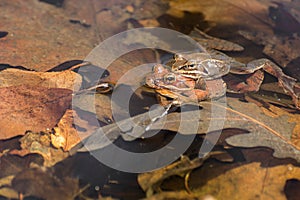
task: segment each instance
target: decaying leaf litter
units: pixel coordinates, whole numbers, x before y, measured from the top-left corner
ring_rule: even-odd
[[[162,2],[150,1],[146,3],[137,1],[125,2],[113,1],[109,3],[91,0],[86,3],[74,0],[65,0],[61,8],[38,1],[32,1],[28,5],[20,1],[1,3],[3,13],[1,22],[2,32],[0,40],[2,48],[0,52],[1,64],[0,78],[2,99],[1,142],[1,171],[6,172],[1,175],[0,195],[9,198],[20,198],[18,192],[25,196],[34,196],[46,199],[72,199],[76,196],[84,199],[84,195],[105,195],[120,198],[123,193],[109,182],[119,182],[119,188],[130,188],[116,176],[114,181],[103,177],[103,173],[95,173],[104,180],[99,180],[102,190],[95,192],[89,182],[79,179],[84,185],[78,183],[78,174],[85,169],[75,171],[73,166],[76,162],[69,164],[69,173],[62,173],[59,166],[65,164],[70,157],[68,153],[80,140],[72,124],[72,111],[70,106],[74,82],[82,77],[70,70],[58,72],[44,72],[69,61],[82,60],[92,48],[104,39],[127,28],[137,27],[145,25],[165,26],[183,31],[182,27],[186,27],[186,20],[178,20],[194,16],[202,16],[188,27],[191,31],[195,26],[217,37],[247,44],[243,56],[238,57],[243,62],[257,57],[267,56],[280,65],[287,74],[299,80],[297,73],[298,29],[291,29],[286,36],[279,17],[288,16],[294,28],[298,26],[297,9],[297,2],[286,1],[275,4],[268,1],[253,1],[248,3],[236,1],[180,1]],[[291,179],[298,181],[299,145],[299,112],[283,104],[266,101],[259,105],[241,101],[237,98],[228,98],[227,117],[224,128],[225,136],[221,138],[216,148],[221,148],[227,154],[232,154],[233,160],[217,159],[221,168],[212,167],[215,172],[204,183],[198,180],[196,173],[204,169],[211,170],[207,166],[214,161],[214,150],[203,163],[192,168],[192,172],[181,173],[183,180],[175,180],[175,184],[185,183],[185,187],[168,194],[163,189],[178,188],[171,182],[176,172],[159,180],[160,184],[153,183],[150,188],[155,187],[154,192],[148,194],[148,199],[170,197],[180,199],[210,196],[219,199],[226,198],[239,199],[262,198],[266,199],[276,197],[284,199],[294,193],[280,193]],[[128,70],[143,62],[156,59],[154,52],[148,53],[137,52],[118,60],[108,68],[109,76],[102,80],[114,83]],[[104,124],[112,123],[104,127],[110,139],[120,141],[129,139],[120,133],[111,116],[109,94],[99,94],[97,117]],[[202,102],[200,111],[203,118],[198,129],[200,144],[202,135],[206,133],[206,122],[210,121],[209,102]],[[274,159],[267,164],[262,161],[258,150],[255,159],[248,161],[244,148],[250,148],[254,151],[259,147],[260,151],[271,150],[267,157]],[[174,125],[178,123],[179,112],[174,112],[167,115],[167,122],[163,129],[173,132],[178,131]],[[81,126],[93,133],[95,127],[89,123],[89,114],[86,107],[78,110],[86,113],[85,119],[81,119]],[[245,194],[245,187],[235,187],[234,193],[230,186],[230,185],[253,185],[253,192]],[[122,145],[147,145],[147,140],[127,142]],[[142,198],[140,190],[134,188],[131,197]],[[137,122],[145,120],[145,114],[139,114],[134,117]],[[159,119],[149,127],[153,130],[161,126]],[[256,179],[250,183],[248,172],[253,177],[253,172],[257,173]],[[263,46],[262,50],[250,45],[250,41]],[[44,183],[50,188],[32,189]],[[142,92],[137,94],[137,100],[144,101],[140,97],[146,94]],[[185,154],[192,157],[199,151],[195,150],[193,154],[189,151]],[[134,61],[130,57],[142,57],[142,61]],[[62,188],[62,196],[53,195]],[[229,169],[225,173],[221,170],[222,166]],[[165,23],[172,18],[175,24]],[[83,137],[87,137],[87,133],[82,131]],[[18,170],[8,172],[12,167]],[[104,191],[115,191],[110,194]],[[159,141],[165,139],[153,138]],[[92,185],[98,185],[96,180]],[[153,92],[147,95],[154,96]],[[214,132],[208,134],[213,136]]]

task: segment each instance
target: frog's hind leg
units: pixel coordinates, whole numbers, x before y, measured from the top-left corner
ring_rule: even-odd
[[[265,61],[265,63],[263,67],[263,70],[272,75],[278,79],[279,86],[280,86],[284,89],[285,93],[289,94],[292,98],[295,105],[299,110],[300,108],[300,85],[295,78],[289,76],[283,73],[282,69],[277,65],[271,61],[267,59],[259,59]]]
[[[231,92],[237,93],[256,92],[259,90],[264,78],[264,72],[260,70],[258,70],[251,74],[242,75],[230,74],[227,75],[223,77],[224,80],[227,84],[227,90]]]
[[[252,74],[247,76],[246,81],[238,81],[235,79],[229,78],[231,76],[223,77],[226,81],[229,89],[233,89],[233,91],[245,92],[250,91],[258,91],[264,77],[263,73],[259,72],[261,68],[268,73],[272,75],[278,79],[279,86],[283,88],[285,92],[291,96],[296,107],[300,110],[300,85],[295,78],[293,78],[283,73],[282,69],[277,65],[273,62],[265,58],[254,60],[250,62],[245,66],[238,67],[234,66],[230,71],[234,74]]]

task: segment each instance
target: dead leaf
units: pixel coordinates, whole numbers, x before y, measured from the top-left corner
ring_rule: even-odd
[[[12,187],[20,193],[21,193],[25,196],[33,196],[45,199],[62,200],[60,199],[72,200],[76,197],[79,192],[79,180],[68,177],[57,177],[49,170],[46,171],[38,168],[34,168],[32,169],[28,169],[23,171],[16,175],[12,182]]]
[[[111,99],[109,95],[98,94],[92,95],[94,94],[87,94],[89,93],[85,94],[75,95],[73,98],[73,104],[76,108],[74,109],[79,109],[92,113],[96,112],[97,114],[97,118],[101,121],[105,123],[110,123],[113,121],[112,117],[111,102],[112,104]]]
[[[17,155],[9,155],[9,154],[0,157],[0,178],[3,178],[8,176],[15,175],[25,169],[30,167],[30,165],[34,163],[40,165],[42,165],[43,161],[42,157],[36,154],[30,154],[23,157],[21,157]]]
[[[75,24],[80,25],[83,27],[88,28],[95,27],[95,22],[93,16],[94,18],[95,11],[93,6],[93,2],[90,0],[85,1],[75,0],[64,0],[63,5],[64,11],[68,13],[70,16],[70,22],[71,22]],[[97,38],[97,33],[95,30],[95,28],[92,28],[92,30],[90,29],[95,38]]]
[[[51,143],[54,147],[59,148],[63,148],[64,151],[68,151],[88,136],[95,130],[97,126],[92,126],[89,122],[79,118],[75,110],[67,110],[63,117],[60,120],[56,127],[54,127],[54,132],[51,136]],[[74,120],[74,115],[76,118],[76,126],[79,128],[75,129],[75,128],[73,120]]]
[[[2,15],[0,22],[1,29],[8,32],[8,35],[0,40],[1,49],[0,52],[0,59],[2,63],[10,63],[8,64],[23,66],[29,69],[34,69],[40,71],[45,71],[59,64],[63,61],[78,59],[83,60],[89,52],[93,49],[94,45],[97,40],[93,31],[84,27],[69,22],[70,17],[62,8],[58,8],[40,1],[32,0],[28,2],[17,0],[16,1],[2,2],[1,1]]]
[[[110,124],[115,121],[114,117],[118,119],[116,120],[128,118],[128,113],[131,116],[146,111],[145,107],[149,107],[157,102],[154,95],[150,96],[146,96],[142,94],[144,91],[142,87],[137,89],[135,92],[131,86],[121,84],[114,88],[114,99],[112,100],[112,94],[105,94],[81,93],[74,95],[72,100],[73,102],[73,109],[77,110],[77,109],[88,112],[92,113],[96,113],[98,120],[104,124],[102,125]],[[124,103],[124,98],[119,97],[125,97],[129,94],[133,94],[130,96],[130,100],[129,105]],[[131,80],[131,82],[135,82],[137,80]]]
[[[300,167],[288,163],[290,163],[288,159],[283,160],[274,158],[271,156],[272,150],[265,148],[255,148],[251,149],[242,149],[243,155],[246,150],[245,158],[246,162],[241,162],[241,161],[224,165],[224,164],[211,159],[206,160],[204,164],[199,167],[197,167],[184,176],[184,178],[174,178],[166,177],[156,184],[161,185],[160,188],[155,187],[157,193],[145,199],[163,199],[163,197],[171,197],[175,199],[181,199],[185,196],[189,195],[190,198],[200,199],[204,199],[209,197],[215,199],[268,199],[268,195],[272,199],[277,199],[276,196],[279,192],[281,193],[280,197],[284,197],[284,193],[282,191],[286,184],[286,180],[298,180]],[[168,169],[172,170],[171,166],[176,166],[175,163],[162,169],[139,175],[140,178],[146,176],[151,184],[152,177],[158,177],[163,174],[163,169]],[[179,166],[173,169],[179,171],[182,166]],[[232,149],[231,152],[237,153],[238,151]],[[175,174],[176,175],[180,176],[183,174]],[[146,182],[146,178],[142,180]],[[175,196],[177,192],[178,197]]]
[[[125,10],[119,5],[114,5],[108,9],[104,9],[99,12],[96,16],[97,26],[102,28],[99,32],[99,35],[102,41],[116,34],[126,30],[128,22],[127,21],[130,17],[130,13],[124,12]]]
[[[287,180],[286,183],[284,190],[285,193],[288,200],[297,200],[297,199],[300,195],[300,190],[299,192],[300,184],[300,180],[296,179],[289,179],[291,180]]]
[[[10,176],[7,176],[3,178],[0,179],[0,187],[7,185],[10,185],[12,180],[14,177],[13,175],[8,175]]]
[[[126,140],[131,140],[135,139],[127,134],[135,135],[137,137],[141,137],[148,133],[144,130],[168,130],[177,132],[182,125],[185,124],[185,128],[180,131],[183,134],[206,134],[209,129],[212,132],[220,129],[233,128],[237,128],[248,131],[250,134],[237,135],[227,139],[226,141],[230,144],[234,146],[254,147],[261,146],[267,146],[275,150],[274,156],[282,158],[288,157],[293,158],[299,162],[300,160],[300,147],[291,141],[295,125],[295,122],[289,122],[289,116],[285,115],[276,118],[270,117],[264,114],[259,107],[252,103],[247,103],[239,101],[239,100],[227,97],[228,108],[220,105],[208,102],[201,102],[202,110],[185,112],[183,113],[190,117],[182,117],[182,113],[178,113],[174,112],[167,115],[163,120],[159,120],[150,125],[149,113],[146,113],[135,116],[130,119],[121,121],[117,124],[112,124],[102,127],[101,131],[97,130],[94,134],[87,138],[85,145],[89,150],[94,149],[100,149],[110,144],[121,136]],[[210,121],[224,123],[224,126],[213,126],[208,129]],[[226,119],[222,118],[218,112],[223,113],[225,108],[226,112]],[[135,128],[133,128],[138,125],[144,128],[134,133]],[[215,106],[214,111],[212,116],[212,105]],[[191,122],[197,126],[197,129],[191,125]],[[136,125],[132,123],[131,120],[135,121]],[[84,147],[81,151],[87,151]],[[198,119],[200,115],[202,119]],[[128,130],[126,134],[125,129]]]
[[[260,132],[252,132],[248,134],[236,135],[226,139],[226,142],[233,146],[246,147],[266,146],[275,150],[274,155],[275,156],[280,158],[291,157],[295,159],[299,162],[299,158],[300,154],[299,149],[299,114],[292,114],[288,112],[271,105],[268,109],[262,108],[262,112],[264,113],[264,119],[259,117],[259,121],[264,122],[267,118],[275,120],[272,122],[267,123],[271,127],[275,127],[273,133],[271,134]],[[258,119],[258,115],[256,115],[256,119]]]
[[[180,161],[178,161],[172,164],[158,170],[152,171],[154,172],[149,172],[141,174],[138,176],[138,180],[139,184],[146,193],[147,197],[151,196],[154,192],[158,192],[159,191],[159,187],[162,181],[166,179],[171,176],[178,175],[183,175],[189,171],[198,167],[202,165],[204,159],[197,158],[193,160],[189,160],[189,158],[184,156],[183,156]]]
[[[154,19],[160,16],[165,13],[168,7],[168,6],[167,2],[163,1],[151,0],[147,1],[134,1],[134,4],[133,4],[136,8],[133,13],[133,16],[135,16],[135,19],[139,20],[148,19]]]
[[[159,23],[156,19],[147,19],[143,20],[139,20],[139,23],[144,27],[159,27],[160,24]]]
[[[283,191],[285,184],[288,179],[300,179],[300,168],[290,164],[286,165],[282,165],[270,167],[265,168],[260,166],[260,163],[255,162],[248,164],[244,165],[228,170],[214,178],[209,180],[203,185],[199,186],[199,180],[202,180],[205,172],[200,169],[193,172],[190,176],[189,186],[192,190],[192,194],[193,194],[199,197],[202,197],[208,194],[213,195],[217,199],[279,199],[283,200],[287,198],[282,191]],[[221,169],[209,168],[210,173],[214,174],[216,171]]]
[[[300,6],[299,2],[295,1],[288,0],[284,1],[275,1],[274,3],[275,5],[269,8],[269,10],[270,16],[275,23],[275,31],[280,33],[282,34],[283,33],[288,35],[292,35],[295,33],[300,33],[299,25],[300,23],[300,16],[299,18],[300,10]]]
[[[60,72],[40,72],[28,71],[16,69],[9,68],[0,72],[0,88],[5,87],[23,85],[37,86],[41,87],[50,88],[64,88],[66,89],[78,91],[80,87],[81,83],[81,76],[76,73],[72,71],[67,70]]]
[[[20,152],[24,154],[23,150],[27,151],[27,154],[32,153],[36,153],[41,155],[44,159],[44,161],[43,166],[47,166],[48,167],[52,166],[68,157],[68,153],[63,151],[62,149],[58,149],[54,148],[51,144],[51,133],[49,132],[43,132],[37,133],[31,132],[27,132],[20,140],[22,150]],[[16,150],[14,153],[18,153]]]
[[[133,83],[133,77],[129,75],[126,76],[126,73],[135,68],[138,67],[143,64],[148,63],[156,63],[157,60],[156,57],[155,51],[154,51],[150,49],[140,49],[142,50],[134,51],[130,52],[124,55],[117,59],[111,64],[107,67],[108,72],[109,71],[110,75],[101,80],[103,82],[109,82],[113,84],[117,84],[115,83],[122,84],[128,84],[128,81]],[[134,77],[137,78],[134,82],[134,83],[138,83],[142,82],[144,77]],[[120,80],[122,76],[122,83]],[[120,47],[116,47],[114,48],[118,48]],[[98,63],[94,63],[92,64],[96,64]],[[149,67],[150,69],[151,71],[151,67]],[[134,39],[137,40],[137,38]],[[132,39],[129,40],[132,41]]]
[[[126,2],[118,0],[114,0],[109,2],[93,0],[94,9],[97,11],[95,15],[97,26],[99,29],[99,35],[102,41],[103,40],[113,35],[126,30],[132,26],[136,27],[134,20],[135,21],[147,19],[154,19],[160,16],[166,11],[167,7],[167,3],[160,1],[154,0],[144,1],[146,2],[136,0],[126,1]],[[129,10],[128,7],[134,8]]]
[[[1,196],[5,196],[4,197],[13,199],[14,197],[15,199],[19,198],[19,196],[18,192],[11,188],[11,183],[14,177],[14,175],[10,175],[0,179],[0,192]]]
[[[0,191],[1,196],[3,196],[10,199],[18,199],[19,197],[19,196],[18,192],[9,187],[2,187],[1,186]]]
[[[183,0],[179,1],[170,1],[170,8],[167,12],[171,15],[178,16],[178,11],[185,12],[183,11],[189,12],[196,13],[200,12],[204,14],[206,21],[214,22],[218,25],[226,25],[232,27],[236,26],[237,27],[247,27],[258,30],[272,31],[268,25],[271,25],[271,20],[268,20],[268,8],[271,4],[269,0],[265,1],[254,1],[248,2],[235,0],[233,1],[224,0],[220,1],[188,1]],[[227,33],[222,32],[222,34],[227,34],[233,31],[226,29]]]
[[[286,67],[290,62],[299,57],[299,53],[300,37],[296,35],[291,37],[289,36],[279,36],[275,35],[272,33],[268,33],[252,31],[251,32],[247,31],[239,31],[240,34],[247,39],[252,41],[260,45],[264,45],[263,53],[275,60],[275,61],[283,67]]]
[[[161,192],[159,193],[146,198],[141,199],[144,200],[163,200],[167,199],[178,200],[188,200],[186,199],[193,200],[200,200],[196,195],[190,194],[185,191],[177,191],[173,192]],[[215,199],[211,197],[207,200],[215,200]]]
[[[23,85],[15,86],[0,88],[0,111],[1,117],[0,124],[1,130],[0,135],[0,139],[5,139],[13,137],[17,135],[23,135],[27,130],[31,130],[36,132],[43,131],[47,129],[50,129],[56,125],[59,120],[63,115],[66,109],[70,106],[72,97],[72,91],[67,89],[38,87]]]
[[[200,30],[196,28],[194,30],[193,29],[189,35],[195,40],[201,44],[205,49],[211,49],[223,51],[243,51],[244,49],[244,47],[243,47],[238,44],[225,40],[208,35]]]
[[[286,10],[298,21],[296,22],[300,23],[300,18],[299,14],[300,10],[298,9],[300,9],[300,5],[298,1],[284,0],[286,1],[281,1],[278,3],[279,2],[275,3],[280,6],[281,5],[285,6],[282,8]],[[281,3],[283,4],[280,4]]]
[[[15,149],[18,149],[20,147],[19,142],[19,138],[21,137],[13,137],[15,138],[11,138],[7,140],[0,140],[0,157],[8,151]]]
[[[264,114],[258,107],[254,106],[249,103],[248,106],[243,106],[242,103],[236,101],[229,106],[235,108],[238,112],[243,113],[247,113],[247,115],[254,119],[258,125],[265,128],[260,130],[255,130],[256,128],[253,127],[249,129],[245,128],[251,132],[248,134],[236,135],[226,139],[227,143],[234,146],[246,147],[250,147],[265,146],[274,149],[274,156],[281,158],[285,158],[288,157],[296,159],[299,163],[300,159],[300,154],[299,150],[300,148],[297,141],[298,139],[298,133],[296,133],[296,137],[294,131],[298,129],[298,121],[296,122],[297,128],[295,125],[295,121],[297,114],[290,115],[286,113],[275,118],[269,116]],[[250,130],[253,128],[254,130]]]

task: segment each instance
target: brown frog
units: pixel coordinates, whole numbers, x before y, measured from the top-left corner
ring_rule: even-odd
[[[168,97],[176,100],[176,105],[185,102],[189,99],[196,99],[200,101],[210,98],[217,98],[225,94],[226,86],[228,91],[241,93],[258,91],[264,79],[264,71],[272,75],[278,79],[279,86],[283,88],[285,92],[291,96],[296,107],[300,110],[300,85],[296,79],[284,74],[281,68],[271,61],[265,58],[254,60],[246,64],[239,62],[223,53],[215,49],[240,51],[244,49],[239,45],[209,36],[199,30],[196,29],[191,36],[207,48],[207,52],[194,52],[175,54],[173,59],[167,63],[167,68],[157,64],[153,69],[153,73],[147,76],[146,81],[147,85],[155,89],[160,96]],[[220,49],[227,46],[227,49]],[[222,79],[227,83],[225,84]]]
[[[166,105],[170,103],[167,99],[171,99],[171,104],[178,105],[184,103],[196,101],[200,101],[212,98],[217,98],[223,96],[226,92],[226,85],[221,78],[212,80],[198,79],[196,80],[192,78],[184,76],[180,73],[172,71],[172,67],[161,65],[163,64],[158,64],[153,67],[152,73],[146,76],[146,83],[149,87],[154,88],[158,95],[158,100],[162,105]]]
[[[295,104],[298,109],[300,108],[299,98],[300,88],[295,79],[284,74],[279,66],[267,59],[260,59],[252,61],[247,64],[241,63],[231,58],[220,52],[215,51],[211,51],[210,54],[206,52],[182,54],[175,54],[174,59],[168,62],[167,66],[159,65],[154,66],[153,73],[146,77],[146,83],[149,87],[154,88],[160,97],[168,97],[174,100],[174,104],[180,104],[189,100],[197,100],[199,101],[211,98],[217,98],[224,95],[226,90],[226,85],[223,81],[222,77],[224,77],[230,91],[239,92],[245,92],[258,91],[261,84],[264,78],[264,74],[261,69],[278,78],[279,85],[292,97]],[[228,76],[229,73],[233,74],[246,75],[244,79],[237,79],[233,76]],[[161,99],[161,103],[166,104]]]
[[[279,86],[283,88],[285,92],[291,96],[295,105],[299,110],[300,106],[300,85],[295,78],[290,77],[283,73],[282,69],[277,65],[268,59],[264,58],[254,60],[246,64],[241,63],[230,57],[220,52],[211,49],[210,51],[203,53],[175,54],[173,61],[169,62],[172,67],[172,71],[179,73],[183,76],[191,78],[195,80],[201,79],[210,80],[213,82],[221,77],[224,79],[227,84],[228,88],[231,92],[245,93],[246,92],[255,92],[259,90],[264,78],[264,71],[272,75],[278,79]],[[233,75],[239,75],[239,79],[238,77]]]

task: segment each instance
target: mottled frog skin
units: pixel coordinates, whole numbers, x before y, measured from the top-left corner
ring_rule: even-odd
[[[264,71],[272,75],[278,79],[279,86],[283,88],[285,92],[292,97],[295,105],[299,110],[300,106],[300,86],[297,80],[283,73],[282,69],[270,60],[265,58],[254,60],[246,64],[239,62],[223,53],[222,53],[211,48],[208,48],[206,52],[199,52],[179,53],[175,54],[173,59],[167,62],[165,66],[160,64],[155,65],[151,74],[146,77],[146,85],[152,88],[162,97],[173,99],[175,104],[180,104],[189,100],[196,100],[200,101],[211,98],[218,98],[225,95],[227,85],[231,92],[236,92],[241,93],[258,91],[264,79]],[[243,48],[238,45],[236,47],[229,42],[211,37],[202,32],[197,29],[198,38],[196,39],[200,44],[204,41],[207,47],[217,45],[209,45],[209,41],[218,41],[223,44],[230,44],[230,46],[234,47],[233,50],[242,50]],[[235,76],[228,76],[231,74],[247,75],[244,79],[238,80],[233,77]]]
[[[185,102],[185,103],[193,101],[201,101],[206,99],[219,97],[224,95],[226,91],[226,84],[220,79],[208,80],[200,79],[196,80],[185,76],[180,73],[172,71],[171,67],[158,64],[153,67],[153,72],[146,77],[146,83],[149,87],[154,88],[159,95],[159,99],[160,103],[164,105],[168,104],[168,102],[164,97],[169,98],[173,100],[173,104],[179,105]]]
[[[199,79],[201,78],[206,80],[210,80],[219,78],[229,73],[230,67],[229,63],[225,61],[212,58],[211,54],[205,53],[196,53],[184,54],[180,53],[182,54],[175,54],[173,62],[171,60],[172,71],[182,74],[183,76],[195,79]]]

